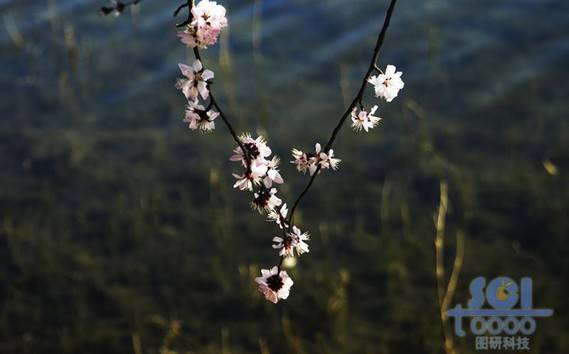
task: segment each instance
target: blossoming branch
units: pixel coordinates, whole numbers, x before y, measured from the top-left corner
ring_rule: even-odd
[[[380,32],[378,36],[369,67],[363,78],[362,83],[354,99],[340,119],[326,144],[316,143],[314,151],[307,153],[293,147],[291,162],[299,172],[309,173],[310,178],[306,186],[297,198],[289,211],[286,203],[278,196],[278,185],[284,184],[284,180],[279,170],[280,159],[274,155],[265,138],[261,136],[253,137],[247,133],[238,136],[212,93],[211,84],[215,76],[213,71],[206,69],[200,55],[200,50],[216,44],[220,34],[228,25],[225,8],[214,1],[202,0],[197,3],[189,0],[176,9],[175,16],[184,8],[188,8],[188,15],[186,20],[176,26],[180,28],[178,35],[181,42],[193,50],[195,60],[188,64],[179,63],[179,67],[182,77],[176,80],[175,87],[181,91],[187,102],[184,120],[190,129],[206,133],[215,130],[215,119],[220,117],[236,144],[229,160],[238,164],[240,171],[232,174],[235,179],[233,187],[239,190],[252,193],[251,206],[260,213],[266,215],[267,221],[274,222],[280,230],[279,235],[272,237],[272,248],[278,251],[279,262],[269,269],[261,269],[261,276],[255,279],[259,290],[268,300],[274,303],[289,296],[293,281],[282,268],[283,260],[287,257],[296,257],[309,252],[309,235],[294,224],[294,214],[302,199],[307,193],[322,170],[338,170],[341,159],[336,158],[332,145],[348,117],[351,118],[353,130],[357,132],[368,132],[379,124],[382,118],[375,115],[379,107],[376,103],[369,109],[364,105],[363,97],[368,84],[372,86],[376,97],[390,103],[404,86],[401,75],[392,64],[387,66],[384,72],[377,64],[379,53],[397,0],[391,0]],[[125,8],[120,2],[116,1],[115,7]],[[132,3],[137,3],[142,0],[136,0]]]

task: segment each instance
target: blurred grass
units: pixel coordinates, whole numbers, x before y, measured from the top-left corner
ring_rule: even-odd
[[[225,154],[204,136],[199,143],[208,155],[195,154],[185,131],[84,134],[22,133],[3,137],[2,159],[12,174],[3,172],[2,211],[2,269],[1,352],[131,352],[131,332],[138,335],[144,352],[158,352],[167,333],[167,321],[180,321],[179,335],[169,341],[170,349],[200,353],[219,352],[243,353],[268,350],[272,353],[417,352],[439,352],[442,342],[438,319],[433,247],[433,214],[436,208],[439,179],[449,180],[449,212],[447,229],[465,228],[467,237],[464,272],[459,281],[457,300],[465,304],[467,281],[477,275],[534,276],[536,305],[553,306],[558,314],[568,305],[561,301],[566,286],[567,264],[564,255],[567,221],[560,216],[568,207],[567,189],[559,190],[560,176],[550,176],[536,161],[534,168],[526,161],[510,162],[506,176],[503,169],[471,169],[462,165],[472,153],[452,151],[462,159],[453,160],[437,150],[434,135],[446,142],[465,138],[451,129],[439,127],[433,135],[424,127],[407,141],[395,142],[387,159],[354,166],[348,160],[339,174],[324,176],[302,210],[302,224],[312,232],[312,252],[290,271],[296,282],[290,299],[281,306],[269,306],[256,292],[252,278],[273,260],[268,243],[275,230],[244,207],[245,198],[230,189],[230,166],[221,160],[203,158]],[[539,322],[534,352],[563,352],[568,344],[561,332],[568,318],[559,315]],[[385,150],[390,143],[373,143],[373,149]],[[462,352],[469,352],[473,345],[461,340]],[[372,147],[362,142],[362,155]]]

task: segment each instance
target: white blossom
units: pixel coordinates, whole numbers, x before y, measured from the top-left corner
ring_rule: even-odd
[[[304,173],[308,170],[309,166],[309,161],[307,155],[307,154],[300,150],[296,149],[292,149],[292,155],[294,159],[291,163],[295,164],[298,171]]]
[[[206,27],[210,27],[215,30],[218,30],[227,26],[226,9],[222,5],[218,5],[215,1],[201,0],[197,5],[192,8],[192,13],[193,19],[192,24],[200,28]]]
[[[260,212],[265,211],[272,210],[276,207],[282,205],[282,200],[275,196],[277,192],[276,188],[267,189],[263,188],[258,191],[254,193],[254,199],[251,205]]]
[[[178,32],[178,36],[183,43],[192,48],[198,47],[204,49],[216,43],[223,28],[227,27],[226,9],[221,5],[219,5],[215,2],[207,0],[202,0],[197,5],[192,8],[192,22],[185,27],[183,31]]]
[[[197,130],[198,129],[204,132],[208,132],[215,129],[215,125],[214,120],[219,116],[219,112],[214,111],[210,109],[206,113],[206,109],[202,105],[198,104],[198,100],[188,103],[185,114],[184,122],[189,123],[189,128],[193,130]]]
[[[200,60],[195,60],[192,66],[184,65],[186,64],[179,63],[179,67],[182,73],[186,78],[177,79],[176,88],[182,91],[184,95],[188,100],[193,101],[197,99],[199,94],[205,101],[209,96],[208,84],[214,77],[213,71],[206,69],[204,70]]]
[[[255,280],[258,285],[258,290],[264,295],[266,299],[276,304],[281,299],[287,299],[289,295],[293,283],[292,279],[288,275],[286,271],[280,271],[279,273],[278,267],[274,266],[271,270],[261,269],[261,277],[257,277]]]
[[[243,175],[233,174],[233,175],[237,180],[233,187],[242,190],[253,190],[253,185],[260,184],[262,177],[266,174],[267,170],[267,165],[259,161],[253,161],[250,166],[250,171],[246,171]]]
[[[270,221],[275,222],[282,230],[283,226],[283,220],[285,224],[284,226],[286,226],[286,217],[288,213],[287,203],[285,203],[280,206],[280,208],[274,208],[269,211],[267,215],[268,221]]]
[[[327,169],[331,168],[336,171],[341,160],[334,157],[334,152],[331,148],[328,152],[323,152],[320,144],[316,142],[315,147],[315,153],[305,153],[297,149],[292,149],[292,155],[294,160],[290,162],[296,164],[297,170],[304,173],[308,170],[312,177],[320,165],[320,169]]]
[[[261,136],[254,139],[248,134],[244,134],[239,138],[248,155],[251,160],[256,160],[267,164],[266,158],[270,156],[272,152],[268,146],[265,139]],[[233,150],[234,154],[230,158],[231,161],[239,161],[245,168],[247,165],[247,160],[245,154],[239,145]]]
[[[279,255],[288,257],[293,256],[295,251],[299,256],[304,253],[309,253],[309,246],[305,241],[309,240],[309,233],[302,233],[300,229],[295,226],[292,227],[292,232],[286,232],[283,239],[283,237],[273,237],[273,248],[280,249]]]
[[[351,113],[352,126],[355,131],[361,131],[362,129],[367,132],[378,124],[381,118],[373,115],[379,107],[376,105],[372,107],[369,113],[361,108],[358,114],[356,106]]]
[[[270,188],[273,184],[274,183],[280,184],[284,183],[284,181],[278,169],[277,168],[279,164],[279,158],[275,156],[271,159],[271,160],[267,161],[267,165],[268,169],[267,174],[263,181],[265,186],[265,187]]]
[[[397,96],[399,91],[404,87],[404,83],[401,78],[402,72],[396,72],[396,67],[392,65],[387,65],[385,72],[380,74],[376,76],[371,76],[367,81],[374,86],[375,92],[376,97],[380,97],[384,98],[387,102],[391,102]]]
[[[316,143],[316,154],[318,157],[318,163],[321,167],[321,169],[327,169],[332,168],[330,169],[336,170],[341,160],[337,158],[334,158],[334,153],[333,149],[331,149],[326,153],[322,152],[321,149],[320,144]],[[311,171],[311,176],[314,172]]]

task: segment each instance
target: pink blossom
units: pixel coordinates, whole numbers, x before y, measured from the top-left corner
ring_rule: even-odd
[[[253,161],[250,167],[250,171],[249,171],[242,175],[232,174],[237,180],[233,187],[242,190],[252,190],[254,184],[260,184],[262,178],[266,173],[268,168],[263,162],[259,161]]]
[[[279,160],[278,157],[274,156],[271,160],[267,161],[267,165],[268,169],[267,174],[263,181],[265,186],[265,187],[270,188],[273,184],[274,183],[280,184],[284,183],[284,181],[278,169],[277,168],[279,164]]]
[[[294,256],[294,250],[300,256],[301,254],[309,252],[309,246],[305,241],[309,240],[309,233],[302,233],[300,229],[295,226],[292,227],[292,232],[286,232],[285,237],[273,237],[273,248],[280,249],[279,255],[282,256],[288,256],[286,257]]]
[[[215,1],[203,0],[196,5],[192,9],[192,13],[193,19],[192,24],[200,28],[210,28],[216,30],[220,30],[227,26],[226,9],[222,5],[218,5]]]
[[[271,155],[272,151],[268,146],[265,139],[261,136],[254,139],[248,134],[244,134],[239,138],[248,155],[251,160],[257,160],[266,164],[267,163],[265,159]],[[230,158],[231,161],[239,161],[245,168],[247,165],[245,155],[240,146],[238,146],[233,150],[234,154]]]
[[[279,272],[278,267],[274,266],[271,270],[261,269],[261,277],[257,277],[255,280],[258,285],[258,290],[264,295],[266,299],[275,304],[281,299],[287,299],[294,281],[290,278],[285,270]]]
[[[195,60],[192,66],[190,66],[180,63],[179,66],[181,73],[187,78],[178,79],[176,83],[176,88],[182,91],[185,96],[188,100],[193,101],[197,99],[199,94],[204,100],[209,98],[209,92],[208,85],[214,77],[213,71],[206,69],[204,70],[200,60]]]
[[[215,1],[203,0],[192,8],[192,21],[184,30],[179,32],[178,35],[182,42],[188,46],[194,48],[194,47],[205,48],[216,43],[223,28],[227,27],[226,9],[222,5],[218,5]]]
[[[251,205],[260,212],[271,210],[278,206],[282,205],[282,200],[275,196],[277,192],[276,188],[267,189],[262,187],[261,189],[254,193],[254,199]]]
[[[294,159],[294,160],[290,162],[296,165],[297,170],[300,172],[306,173],[309,167],[309,162],[307,154],[300,150],[296,149],[292,149],[292,155]]]
[[[334,151],[331,149],[326,153],[322,151],[322,147],[319,143],[315,143],[315,153],[305,153],[299,150],[295,149],[292,150],[292,153],[294,160],[290,162],[296,164],[297,170],[304,173],[308,170],[312,177],[320,165],[320,169],[326,169],[331,168],[335,171],[338,167],[338,165],[341,160],[334,157]]]
[[[336,171],[341,160],[334,157],[334,152],[331,148],[327,153],[321,152],[321,147],[318,142],[316,145],[316,153],[317,159],[316,157],[317,162],[321,167],[321,169],[327,169],[331,168]],[[312,176],[316,169],[316,168],[310,170]]]
[[[362,109],[358,114],[356,106],[351,113],[352,126],[355,131],[361,131],[362,129],[367,132],[378,124],[381,118],[373,115],[376,111],[378,107],[377,105],[372,107],[369,113]]]
[[[178,31],[177,35],[180,39],[180,41],[190,48],[194,48],[197,47],[205,49],[207,46],[199,40],[198,41],[197,30],[198,29],[193,26],[189,25],[188,24],[183,31]]]
[[[214,29],[219,30],[222,28],[227,27],[227,19],[225,16],[226,10],[222,5],[218,5],[216,1],[202,0],[197,5],[192,8],[192,15],[193,19],[192,24],[198,27],[210,27]]]
[[[215,129],[215,125],[214,121],[219,115],[219,113],[212,110],[206,111],[203,106],[198,104],[197,100],[188,104],[185,115],[184,122],[189,123],[189,128],[193,130],[197,130],[198,129],[204,132],[208,132]]]
[[[283,227],[283,223],[285,224],[284,227],[286,227],[286,217],[288,213],[287,203],[285,203],[280,206],[280,208],[274,208],[268,212],[267,217],[267,221],[271,221],[276,223],[279,227],[281,230]]]

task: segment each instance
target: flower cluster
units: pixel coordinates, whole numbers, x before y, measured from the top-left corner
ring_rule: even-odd
[[[275,203],[277,206],[281,204],[280,200],[274,196],[275,191],[269,190],[273,185],[273,183],[282,184],[284,181],[278,169],[279,161],[278,156],[268,159],[272,152],[265,140],[261,135],[254,140],[249,134],[245,134],[239,137],[241,144],[233,150],[234,154],[230,158],[231,161],[240,162],[245,169],[244,174],[232,174],[237,180],[234,185],[234,188],[253,191],[255,187],[260,187],[262,191],[256,193],[254,202],[259,210],[266,209],[270,202]]]
[[[253,138],[248,133],[239,137],[240,144],[234,148],[230,161],[238,162],[244,170],[242,174],[232,174],[236,179],[234,189],[253,191],[252,207],[262,213],[267,213],[267,221],[275,222],[282,231],[282,236],[273,237],[273,249],[280,249],[279,254],[281,261],[286,257],[292,257],[310,252],[307,242],[309,238],[308,234],[301,232],[298,227],[289,225],[286,218],[288,211],[287,206],[281,199],[276,196],[277,190],[274,185],[283,183],[284,181],[278,169],[279,159],[275,156],[271,157],[272,152],[265,139],[261,136]],[[256,278],[259,290],[270,302],[277,303],[279,299],[286,299],[293,283],[285,271],[280,271],[280,265],[273,267],[270,271],[262,269],[262,277]],[[322,161],[327,160],[329,165],[330,157],[325,157]]]
[[[396,72],[396,67],[393,65],[387,65],[385,72],[381,71],[376,65],[376,70],[380,71],[380,74],[376,76],[370,76],[366,81],[374,86],[375,96],[383,98],[387,102],[391,102],[394,98],[398,96],[399,91],[404,87],[404,83],[401,78],[402,72]],[[374,115],[378,108],[376,104],[368,112],[363,106],[360,98],[359,107],[353,107],[351,112],[352,128],[356,131],[363,131],[368,132],[376,126],[378,125],[382,118]]]
[[[199,103],[199,99],[208,100],[210,95],[209,87],[214,77],[214,72],[204,68],[198,56],[191,66],[180,63],[179,68],[184,77],[176,80],[176,88],[182,91],[188,102],[185,114],[184,122],[188,123],[190,129],[205,132],[211,131],[216,128],[214,121],[220,114],[212,109],[211,110],[212,102],[206,107]],[[178,33],[178,35],[183,43],[190,47],[196,47],[205,48],[209,45],[215,44],[222,29],[227,26],[226,11],[224,7],[214,2],[207,0],[202,0],[196,5],[191,7],[191,20],[184,30]]]
[[[262,276],[255,279],[260,291],[266,299],[274,303],[287,298],[293,282],[285,271],[280,269],[284,257],[291,257],[309,252],[307,243],[309,234],[301,232],[295,225],[291,228],[286,219],[288,211],[286,204],[278,197],[276,185],[285,183],[279,171],[279,160],[272,152],[265,139],[261,136],[254,138],[247,134],[237,137],[211,96],[210,85],[214,77],[214,72],[205,68],[200,60],[198,48],[204,48],[217,42],[221,29],[227,26],[226,12],[224,7],[208,0],[204,0],[190,7],[190,17],[185,28],[178,35],[183,43],[193,48],[197,58],[192,65],[178,64],[183,77],[176,80],[176,88],[181,91],[187,100],[187,105],[184,122],[188,123],[190,129],[205,132],[215,129],[215,119],[220,115],[238,144],[234,149],[230,160],[239,163],[243,169],[242,173],[232,175],[237,179],[232,187],[246,191],[251,191],[253,195],[251,206],[261,214],[266,213],[268,220],[277,224],[282,231],[283,236],[273,238],[273,247],[280,250],[279,255],[282,257],[278,265],[269,270],[261,270]],[[318,161],[323,165],[330,164],[332,150]],[[200,100],[209,101],[209,105],[201,104]],[[316,153],[320,157],[320,150]],[[218,111],[212,110],[214,106]]]
[[[219,113],[203,106],[199,102],[200,97],[204,100],[209,99],[209,85],[214,77],[213,71],[204,68],[200,60],[195,60],[192,66],[179,63],[179,68],[184,78],[177,79],[175,87],[182,91],[188,102],[184,122],[189,123],[189,128],[193,130],[200,130],[207,133],[215,128],[214,120],[219,114]]]
[[[204,49],[216,43],[223,28],[227,27],[226,9],[222,6],[213,1],[203,0],[191,8],[192,20],[182,31],[178,32],[178,36],[183,43],[192,48],[198,47]]]
[[[334,157],[334,152],[331,148],[327,152],[323,152],[320,143],[315,143],[315,153],[306,153],[297,149],[292,149],[292,155],[294,159],[291,163],[295,164],[298,171],[304,173],[309,172],[312,177],[319,167],[321,169],[329,169],[336,170],[341,160]]]
[[[312,178],[304,191],[295,202],[289,216],[287,205],[277,195],[277,186],[284,182],[279,170],[279,157],[272,156],[272,151],[262,136],[254,138],[249,134],[238,136],[212,96],[210,86],[214,77],[214,72],[205,68],[200,60],[199,48],[204,48],[217,43],[220,33],[227,25],[226,11],[224,7],[211,0],[201,0],[197,5],[192,1],[182,5],[176,12],[185,7],[189,8],[189,19],[179,26],[185,26],[178,34],[182,42],[193,49],[196,59],[191,65],[178,64],[183,77],[176,80],[176,88],[182,92],[187,101],[184,121],[188,124],[190,129],[207,132],[215,129],[215,120],[219,115],[237,144],[229,160],[239,163],[242,172],[233,174],[236,180],[233,187],[240,190],[252,192],[251,207],[267,217],[267,221],[273,222],[281,229],[281,235],[272,238],[272,248],[277,250],[280,258],[278,265],[268,269],[261,269],[261,276],[255,279],[259,290],[270,302],[275,303],[288,298],[293,282],[285,270],[281,270],[281,266],[296,257],[309,252],[309,234],[292,225],[294,211],[300,200],[321,170],[329,169],[336,170],[341,160],[335,157],[331,146],[337,133],[350,114],[354,130],[367,132],[378,124],[382,118],[375,116],[378,106],[373,106],[369,111],[363,108],[361,91],[340,121],[331,138],[324,148],[316,142],[314,152],[306,153],[297,149],[292,149],[293,163],[300,172],[304,173],[308,172]],[[368,82],[374,86],[376,96],[391,102],[404,86],[401,75],[393,65],[388,65],[384,73],[374,63],[367,73],[374,69],[381,74],[374,76],[365,75],[363,83]],[[124,5],[117,1],[117,8]],[[378,56],[379,44],[374,55]],[[133,0],[134,4],[140,0]]]

